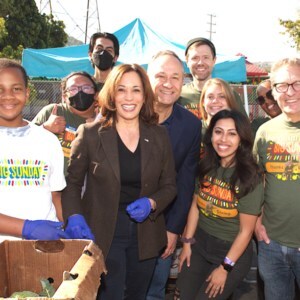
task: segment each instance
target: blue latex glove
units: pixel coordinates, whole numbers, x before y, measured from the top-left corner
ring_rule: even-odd
[[[95,238],[90,228],[86,222],[85,217],[79,214],[77,214],[69,217],[68,218],[67,225],[65,231],[72,239],[89,239],[95,241]]]
[[[25,220],[24,225],[22,231],[22,237],[28,240],[51,240],[66,239],[70,237],[62,230],[63,226],[63,222],[57,222],[45,220]]]
[[[133,202],[129,205],[127,206],[126,210],[130,217],[139,223],[144,221],[149,215],[151,211],[151,204],[149,198],[145,197],[138,199]]]

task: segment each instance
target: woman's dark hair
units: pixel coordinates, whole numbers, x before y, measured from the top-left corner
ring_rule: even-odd
[[[240,139],[240,144],[237,150],[234,161],[235,165],[234,166],[235,168],[230,180],[231,190],[239,199],[253,190],[260,181],[262,172],[256,162],[252,152],[253,144],[253,137],[249,119],[239,111],[235,110],[222,110],[212,117],[211,121],[203,138],[204,156],[199,165],[199,179],[202,186],[205,182],[204,176],[209,173],[214,175],[217,170],[220,166],[220,158],[213,146],[211,141],[214,128],[219,120],[226,119],[231,119],[234,121],[236,129]],[[237,184],[239,187],[239,191],[237,195],[235,188]]]

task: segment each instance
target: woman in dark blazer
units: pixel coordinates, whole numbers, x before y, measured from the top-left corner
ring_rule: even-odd
[[[70,161],[68,169],[67,186],[62,195],[63,212],[65,220],[74,215],[82,215],[87,222],[93,234],[105,257],[108,273],[102,281],[100,299],[118,300],[125,299],[145,299],[146,292],[155,266],[155,259],[166,245],[167,240],[163,212],[172,201],[176,194],[175,170],[169,137],[164,127],[157,125],[157,116],[153,108],[155,98],[145,71],[140,66],[124,64],[114,68],[110,74],[99,96],[102,118],[99,123],[82,125],[78,130],[76,138],[72,144]],[[82,197],[82,189],[86,178],[85,192]]]

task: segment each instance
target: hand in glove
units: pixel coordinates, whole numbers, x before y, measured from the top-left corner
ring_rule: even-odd
[[[129,205],[127,206],[126,210],[130,217],[139,223],[144,221],[149,215],[151,211],[151,204],[149,198],[145,197],[138,199],[133,202]]]
[[[95,241],[95,238],[90,228],[86,222],[85,217],[79,214],[77,214],[69,217],[68,218],[67,225],[65,231],[72,239],[89,239]]]
[[[24,225],[22,231],[22,236],[24,239],[31,240],[52,240],[65,239],[69,238],[68,234],[62,230],[63,222],[57,222],[46,220],[25,220]]]

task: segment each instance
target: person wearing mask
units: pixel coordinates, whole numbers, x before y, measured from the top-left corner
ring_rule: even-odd
[[[225,110],[218,111],[212,118],[203,139],[204,149],[204,156],[199,163],[198,181],[184,234],[181,239],[183,243],[183,249],[180,255],[179,264],[180,273],[177,283],[181,299],[187,300],[222,299],[227,300],[249,271],[252,260],[252,244],[250,243],[257,218],[260,213],[263,200],[263,191],[262,174],[252,152],[253,141],[251,131],[250,123],[246,116],[236,110]]]
[[[281,110],[274,98],[272,94],[271,83],[270,79],[269,79],[262,81],[258,86],[256,90],[257,97],[255,100],[257,104],[261,107],[266,114],[267,116],[264,118],[258,118],[254,119],[251,123],[252,130],[254,134],[254,136],[256,132],[260,126],[264,123],[277,116],[281,114]]]
[[[46,240],[54,240],[70,237],[63,229],[61,199],[61,191],[65,188],[66,184],[63,172],[63,154],[59,143],[56,137],[45,129],[23,119],[22,111],[30,95],[28,84],[28,79],[25,69],[16,61],[0,57],[0,139],[1,143],[0,154],[0,242],[9,239]]]
[[[49,131],[57,135],[63,149],[65,160],[64,169],[66,174],[70,153],[71,143],[74,140],[76,131],[79,125],[88,122],[93,121],[96,116],[95,108],[98,106],[96,101],[98,93],[96,84],[92,77],[87,72],[73,72],[64,78],[61,83],[62,99],[62,103],[58,104],[50,104],[44,107],[35,117],[32,122],[43,127]]]
[[[200,111],[199,101],[204,84],[212,77],[212,72],[217,59],[216,54],[216,50],[214,44],[209,40],[205,38],[201,37],[197,37],[188,41],[185,52],[186,62],[192,76],[192,81],[184,85],[181,94],[182,98],[178,102],[185,107],[193,112],[198,118],[202,118]],[[238,93],[233,91],[239,110],[246,115],[247,115],[241,99]]]
[[[116,36],[113,34],[105,32],[97,32],[92,35],[90,39],[89,48],[88,54],[91,62],[94,69],[94,73],[93,77],[97,84],[100,91],[108,75],[111,71],[117,61],[119,54],[119,42]]]
[[[192,200],[195,184],[196,171],[199,159],[201,134],[201,121],[190,112],[177,103],[180,96],[183,82],[184,72],[183,65],[176,53],[168,50],[161,51],[154,55],[148,66],[148,74],[152,88],[156,96],[155,110],[159,117],[159,124],[165,126],[168,132],[171,141],[177,174],[176,180],[177,190],[177,196],[164,213],[166,220],[166,232],[168,239],[167,245],[163,250],[157,260],[155,269],[147,295],[147,300],[158,299],[165,300],[165,288],[170,272],[172,261],[173,252],[175,251],[178,237],[183,232],[186,222],[187,216]]]
[[[118,300],[122,299],[139,300],[144,300],[155,265],[156,259],[167,243],[167,237],[163,212],[173,200],[176,194],[175,169],[171,146],[166,129],[157,124],[158,117],[154,110],[155,97],[151,89],[150,83],[145,71],[141,66],[134,64],[125,64],[114,67],[99,95],[102,117],[99,122],[81,125],[78,129],[76,138],[72,143],[70,163],[67,178],[67,186],[62,195],[63,212],[65,219],[74,216],[81,216],[87,223],[95,237],[96,242],[103,252],[108,273],[102,280],[100,291],[97,299],[106,300]],[[82,196],[82,189],[86,178],[86,188]],[[86,223],[82,228],[82,234],[85,233]],[[77,224],[80,229],[80,220]]]
[[[274,63],[271,69],[270,77],[272,89],[272,94],[281,109],[282,113],[259,127],[256,134],[254,145],[254,151],[260,164],[263,168],[265,177],[265,190],[263,212],[256,224],[255,234],[258,241],[258,268],[264,283],[265,300],[294,299],[295,291],[295,281],[300,288],[300,237],[299,226],[300,204],[299,198],[300,190],[300,93],[300,58],[285,58]]]

